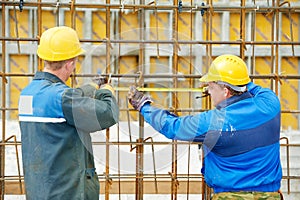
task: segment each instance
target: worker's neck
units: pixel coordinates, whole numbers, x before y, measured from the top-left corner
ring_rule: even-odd
[[[62,72],[62,69],[56,70],[55,71],[48,68],[44,68],[43,72],[47,72],[52,74],[56,76],[60,79],[65,83],[65,81],[69,78],[65,76],[67,75],[66,74]]]

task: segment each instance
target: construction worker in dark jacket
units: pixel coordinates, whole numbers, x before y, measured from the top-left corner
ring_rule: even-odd
[[[90,133],[108,128],[117,123],[119,111],[114,94],[114,89],[108,84],[104,84],[99,87],[97,84],[88,84],[82,87],[76,88],[71,88],[65,84],[75,68],[77,57],[84,52],[80,45],[78,36],[75,30],[68,27],[62,26],[48,29],[42,34],[37,51],[38,56],[44,60],[44,69],[36,73],[32,81],[26,88],[22,90],[19,101],[19,120],[21,132],[23,165],[27,200],[94,200],[99,199],[99,183],[95,167]]]
[[[206,112],[202,112],[198,114],[186,116],[177,116],[165,110],[154,107],[150,104],[152,100],[134,87],[130,87],[128,95],[129,100],[133,107],[138,110],[144,117],[145,121],[168,138],[178,140],[194,141],[203,142],[204,156],[204,164],[202,170],[206,183],[214,190],[213,200],[230,199],[230,200],[243,199],[251,200],[258,199],[274,200],[280,198],[279,190],[281,185],[282,173],[280,158],[280,146],[279,142],[280,130],[280,104],[279,100],[273,91],[259,86],[250,81],[246,65],[242,59],[234,55],[221,55],[214,60],[211,65],[207,74],[199,80],[208,87],[208,92],[215,108]]]

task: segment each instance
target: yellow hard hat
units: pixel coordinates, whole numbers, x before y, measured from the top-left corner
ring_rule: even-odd
[[[212,63],[207,74],[200,78],[200,82],[224,82],[234,86],[240,86],[245,85],[250,82],[250,80],[246,64],[245,63],[240,57],[233,55],[225,54],[227,55],[222,55],[217,57]]]
[[[84,51],[81,47],[78,36],[75,30],[69,27],[64,26],[60,26],[58,27],[54,27],[49,29],[44,32],[43,33],[40,39],[40,43],[37,50],[37,53],[40,58],[44,60],[51,61],[58,61],[65,60],[76,57],[85,52]]]

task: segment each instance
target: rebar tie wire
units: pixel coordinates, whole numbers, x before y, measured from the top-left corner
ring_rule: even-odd
[[[57,0],[54,11],[53,10],[54,14],[56,14],[60,6],[60,0]]]
[[[9,83],[8,82],[7,78],[6,77],[5,72],[4,74],[1,70],[0,73],[0,75],[4,81],[5,84]]]
[[[22,0],[20,0],[19,5],[19,9],[21,13],[23,11],[24,1]]]
[[[103,174],[105,178],[105,179],[109,184],[111,186],[113,181],[111,177],[110,179],[110,175],[105,172],[103,172]]]

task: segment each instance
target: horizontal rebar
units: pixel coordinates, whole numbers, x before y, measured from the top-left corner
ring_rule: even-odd
[[[179,180],[182,179],[182,180],[191,179],[203,179],[203,176],[200,174],[177,174],[176,178]],[[127,174],[123,173],[125,174],[109,174],[109,178],[114,179],[134,179],[136,178],[136,174]],[[169,179],[171,178],[169,174],[158,174],[155,176],[152,174],[143,174],[143,177],[140,178],[147,179],[151,179],[155,178],[160,179]],[[5,176],[4,178],[0,178],[0,181],[4,181],[2,180],[9,181],[13,181],[24,180],[24,176],[21,176],[20,178],[17,176]],[[295,175],[289,176],[285,176],[284,174],[283,179],[300,179],[300,176]],[[98,174],[98,178],[101,180],[106,178],[104,175]]]
[[[153,145],[151,144],[160,145],[171,145],[175,144],[182,145],[190,145],[188,144],[194,145],[198,145],[203,143],[199,142],[184,142],[178,141],[174,142],[174,141],[167,142],[163,142],[155,141],[151,143],[152,142],[129,142],[115,141],[111,141],[109,142],[92,142],[93,145],[120,145],[124,146],[137,145]],[[6,143],[0,142],[0,146],[6,146],[21,145],[21,141],[17,141],[19,142],[4,142]],[[291,143],[293,144],[280,144],[280,146],[285,147],[289,146],[290,147],[300,147],[300,144],[295,144]]]
[[[84,43],[108,43],[127,44],[131,44],[129,43],[136,44],[192,44],[196,45],[201,44],[205,45],[203,44],[209,45],[207,44],[218,45],[224,44],[235,45],[239,45],[243,44],[248,45],[300,45],[300,41],[249,41],[247,40],[243,41],[239,40],[235,41],[223,40],[224,41],[212,40],[176,40],[176,41],[172,39],[168,40],[124,40],[112,39],[108,40],[104,38],[102,39],[83,39],[83,38],[79,40]],[[38,38],[24,38],[18,37],[20,38],[12,37],[0,37],[0,41],[38,41]]]
[[[281,79],[300,79],[300,74],[251,74],[249,75],[251,79],[272,79],[276,80]],[[196,74],[143,74],[143,78],[161,78],[159,79],[168,78],[186,78],[195,79],[199,79],[204,75]],[[138,74],[98,74],[94,73],[96,74],[74,74],[70,76],[73,77],[91,78],[99,76],[115,78],[138,78],[141,76]],[[29,76],[27,77],[32,77],[36,74],[34,73],[4,73],[0,72],[1,75],[8,77],[24,77]]]
[[[210,110],[208,109],[189,108],[179,108],[181,107],[177,108],[176,107],[176,112],[193,112],[191,113],[198,112],[204,112]],[[281,113],[286,114],[299,114],[300,112],[300,110],[281,110]],[[5,111],[5,110],[8,111],[16,111],[19,109],[17,108],[13,108],[9,107],[9,108],[0,107],[0,110]],[[118,110],[123,111],[133,111],[138,112],[135,109],[131,108],[121,108]],[[175,109],[165,108],[167,110],[174,113]]]
[[[170,10],[179,9],[179,6],[174,5],[170,4],[170,5],[146,4],[100,4],[94,4],[76,3],[70,4],[72,3],[61,3],[57,4],[57,2],[28,2],[24,1],[23,7],[31,7],[42,6],[40,7],[66,8],[70,9],[71,6],[78,8],[86,8],[97,9],[101,8],[106,9],[106,8],[113,9],[133,9],[135,10],[139,9],[158,10],[156,9],[163,10]],[[281,12],[285,11],[286,12],[300,12],[300,6],[287,7],[277,6],[252,5],[242,6],[231,6],[233,5],[226,6],[222,6],[200,5],[182,5],[181,10],[184,11],[197,11],[210,10],[214,12],[223,11],[229,11],[233,12],[234,11],[239,12],[242,10],[246,11],[264,12],[269,13],[274,10]],[[19,2],[11,1],[0,1],[0,4],[7,6],[15,6],[19,5]]]

